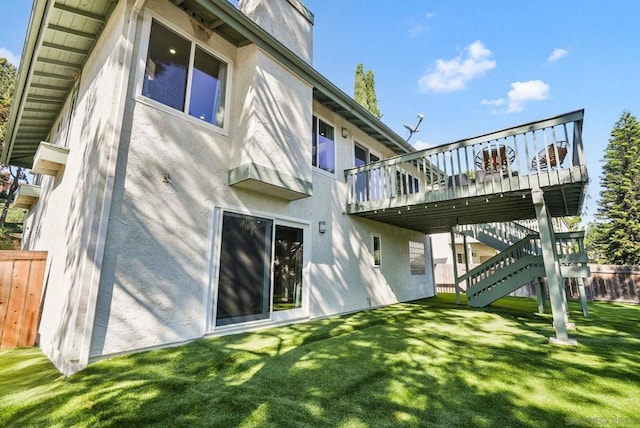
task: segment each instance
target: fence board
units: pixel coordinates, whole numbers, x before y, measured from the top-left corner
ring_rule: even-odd
[[[22,321],[21,333],[18,342],[18,346],[29,346],[35,344],[37,331],[41,297],[42,283],[43,282],[45,263],[31,263]]]
[[[35,342],[39,317],[42,288],[47,252],[9,251],[0,251],[0,349],[10,348],[18,346],[33,346]]]
[[[12,348],[17,346],[19,337],[23,310],[26,294],[26,287],[29,275],[30,261],[16,260],[13,265],[9,300],[4,329],[0,342],[4,348]]]

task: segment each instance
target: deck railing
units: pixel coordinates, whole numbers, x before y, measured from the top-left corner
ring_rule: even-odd
[[[536,188],[560,182],[566,176],[567,170],[571,171],[571,180],[586,180],[582,168],[576,168],[584,165],[582,138],[583,110],[574,112],[480,136],[399,156],[344,171],[348,187],[348,203],[366,207],[368,203],[396,198],[404,203],[412,201],[430,202],[461,197],[516,191],[522,188]]]

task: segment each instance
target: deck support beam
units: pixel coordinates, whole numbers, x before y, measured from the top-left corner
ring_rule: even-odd
[[[543,277],[536,278],[535,286],[535,290],[537,299],[538,307],[538,313],[543,314],[546,308],[546,300],[544,282]]]
[[[564,289],[561,271],[555,246],[555,239],[552,225],[551,216],[544,198],[544,194],[542,190],[538,189],[531,192],[539,228],[539,233],[544,265],[546,273],[553,318],[553,325],[555,329],[555,337],[550,337],[550,343],[564,345],[577,345],[577,340],[569,338],[567,333],[568,325],[566,306],[564,295]]]
[[[453,272],[455,289],[456,299],[456,304],[461,304],[459,284],[458,281],[457,255],[455,241],[455,227],[452,227],[450,233],[450,237],[453,256]]]
[[[576,278],[578,284],[579,294],[584,318],[585,317],[589,317],[589,313],[586,294],[585,288],[584,281],[582,277],[577,277],[579,278]]]

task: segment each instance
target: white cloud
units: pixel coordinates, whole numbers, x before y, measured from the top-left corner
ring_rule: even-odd
[[[408,32],[408,33],[410,37],[414,37],[421,33],[425,30],[422,24],[418,24],[410,29]]]
[[[465,89],[466,83],[471,80],[483,76],[487,71],[496,67],[496,62],[490,58],[492,52],[484,46],[482,42],[478,40],[466,47],[464,52],[455,58],[447,61],[442,59],[436,60],[436,65],[435,70],[423,75],[418,81],[418,85],[421,91],[426,92],[449,92]]]
[[[0,57],[3,57],[7,59],[7,61],[17,67],[19,66],[20,58],[20,57],[16,55],[8,49],[4,48],[5,47],[0,47]]]
[[[416,150],[423,150],[429,148],[434,147],[434,145],[425,141],[421,140],[418,140],[413,143],[412,144]]]
[[[559,48],[557,48],[553,50],[553,51],[550,55],[547,60],[548,63],[553,63],[567,55],[569,53],[568,50],[563,49]]]
[[[509,103],[508,112],[517,112],[523,110],[523,104],[534,101],[542,101],[549,98],[550,89],[549,85],[540,80],[531,80],[533,81],[522,82],[518,81],[511,84],[512,89],[508,93]]]
[[[548,84],[540,80],[533,80],[524,82],[517,81],[511,84],[511,90],[507,93],[507,98],[489,99],[482,99],[481,104],[490,106],[499,107],[507,104],[507,108],[498,112],[505,113],[510,113],[519,112],[523,110],[526,103],[545,100],[549,98],[550,88]]]

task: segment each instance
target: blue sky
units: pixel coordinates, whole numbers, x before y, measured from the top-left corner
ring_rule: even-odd
[[[348,94],[352,96],[355,68],[358,63],[374,71],[379,106],[385,123],[402,136],[407,136],[403,123],[415,124],[418,112],[425,116],[419,131],[410,141],[419,147],[441,144],[583,108],[585,112],[584,134],[585,152],[592,181],[585,206],[588,220],[594,214],[598,197],[602,157],[612,128],[625,109],[640,118],[640,2],[633,0],[595,1],[560,1],[488,0],[484,1],[366,0],[302,0],[315,15],[314,38],[314,67]],[[31,6],[31,1],[1,1],[0,55],[17,62],[21,54]]]

